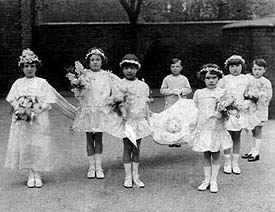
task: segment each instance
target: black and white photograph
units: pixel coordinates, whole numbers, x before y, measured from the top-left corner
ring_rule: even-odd
[[[275,0],[0,0],[0,198],[0,212],[201,212],[275,212],[275,99],[274,95],[275,81]]]

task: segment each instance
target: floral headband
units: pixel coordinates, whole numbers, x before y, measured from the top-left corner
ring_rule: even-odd
[[[102,56],[104,60],[106,58],[102,50],[100,50],[96,48],[94,49],[92,49],[86,54],[85,59],[88,59],[89,56],[94,54]]]
[[[206,72],[209,73],[207,72],[213,71],[217,72],[223,75],[223,74],[222,70],[219,69],[215,67],[205,67],[201,69],[200,72],[200,73],[202,72]]]
[[[225,62],[225,66],[227,66],[229,62],[229,61],[234,60],[240,60],[241,62],[241,63],[245,64],[245,61],[241,56],[237,55],[232,55],[232,56],[228,58]]]
[[[40,61],[38,57],[36,56],[38,55],[35,55],[33,51],[28,48],[26,50],[25,48],[22,52],[22,54],[19,58],[18,66],[20,66],[22,64],[27,63],[31,63],[36,62],[41,63],[41,59]]]
[[[129,59],[124,59],[126,60],[122,60],[119,64],[121,68],[124,63],[133,64],[137,65],[140,70],[141,66],[141,65],[138,61]]]

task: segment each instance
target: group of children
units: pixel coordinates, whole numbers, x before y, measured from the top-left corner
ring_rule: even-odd
[[[80,106],[76,109],[57,93],[53,87],[45,80],[36,76],[36,71],[41,65],[39,58],[29,49],[23,51],[19,61],[19,65],[23,71],[25,76],[14,83],[6,99],[11,105],[14,111],[11,126],[5,166],[14,169],[29,169],[29,174],[26,187],[42,187],[43,185],[39,171],[48,171],[52,169],[51,154],[51,141],[49,129],[49,117],[48,112],[53,104],[61,105],[61,111],[70,118],[74,120],[73,130],[86,133],[86,148],[89,166],[86,178],[94,178],[103,179],[105,176],[101,165],[103,148],[102,141],[103,131],[122,139],[124,148],[123,159],[125,174],[124,187],[129,188],[136,186],[142,188],[146,185],[139,178],[138,167],[139,163],[141,139],[150,135],[154,130],[150,124],[149,95],[149,88],[146,83],[137,79],[136,75],[141,66],[137,57],[132,54],[125,55],[119,64],[125,77],[121,79],[112,73],[102,70],[102,66],[106,61],[106,56],[100,48],[91,48],[85,57],[88,69],[82,69],[86,84],[73,90]],[[272,95],[271,83],[263,75],[266,69],[266,64],[263,59],[253,60],[252,75],[241,74],[245,66],[245,60],[240,56],[234,55],[226,60],[225,67],[229,74],[225,76],[217,64],[205,64],[200,72],[206,87],[195,92],[193,99],[195,103],[194,110],[198,110],[196,120],[190,124],[190,131],[185,141],[189,143],[194,151],[203,152],[204,170],[205,179],[198,188],[201,192],[209,187],[211,192],[218,192],[217,177],[220,166],[220,151],[224,150],[225,161],[224,166],[224,172],[228,174],[232,173],[237,174],[241,173],[238,163],[240,148],[240,135],[242,129],[252,130],[254,138],[251,151],[241,157],[254,161],[259,160],[259,152],[262,133],[262,127],[268,116],[268,105]],[[181,60],[172,58],[170,66],[171,74],[163,80],[160,91],[165,97],[165,110],[176,104],[180,98],[185,98],[192,90],[187,78],[180,74],[182,67]],[[226,120],[217,109],[217,102],[226,93],[233,95],[240,108],[239,117],[231,116]],[[261,94],[256,102],[245,100],[244,94],[250,85],[256,85]],[[180,142],[170,145],[180,147]],[[233,146],[233,158],[231,162],[231,150]],[[25,102],[20,101],[23,97]]]

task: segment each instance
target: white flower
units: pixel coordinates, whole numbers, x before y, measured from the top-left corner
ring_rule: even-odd
[[[35,55],[33,51],[31,51],[28,47],[26,50],[25,48],[22,52],[22,54],[19,58],[18,66],[22,65],[20,64],[29,63],[37,62],[41,63],[41,62],[37,56],[38,55]]]
[[[176,117],[171,117],[167,119],[165,126],[166,126],[166,130],[171,133],[177,133],[181,131],[181,129],[180,120]]]
[[[79,74],[84,73],[84,67],[79,61],[75,61],[75,72]]]

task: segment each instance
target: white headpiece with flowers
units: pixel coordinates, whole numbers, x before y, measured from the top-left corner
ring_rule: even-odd
[[[134,64],[138,66],[138,70],[139,69],[141,68],[141,64],[139,63],[138,59],[135,55],[131,54],[126,54],[123,58],[121,62],[119,64],[121,68],[123,64],[126,63],[130,64]]]
[[[41,61],[33,51],[28,48],[26,50],[25,48],[22,52],[22,54],[19,58],[18,66],[20,66],[22,64],[27,63],[31,63],[36,62],[41,63]]]
[[[105,56],[104,53],[100,50],[96,48],[94,49],[92,49],[86,54],[85,59],[88,59],[89,56],[94,54],[99,55],[103,57],[105,60]]]
[[[225,66],[227,66],[229,61],[234,60],[239,60],[244,64],[245,64],[245,60],[239,55],[233,55],[229,57],[225,62]]]
[[[215,67],[204,67],[199,71],[202,72],[207,72],[214,71],[222,74],[223,75],[222,69],[221,71],[219,68]]]
[[[139,69],[141,66],[141,65],[138,61],[132,60],[126,60],[128,59],[124,60],[121,62],[120,61],[120,66],[121,66],[125,63],[134,64],[138,66]]]

